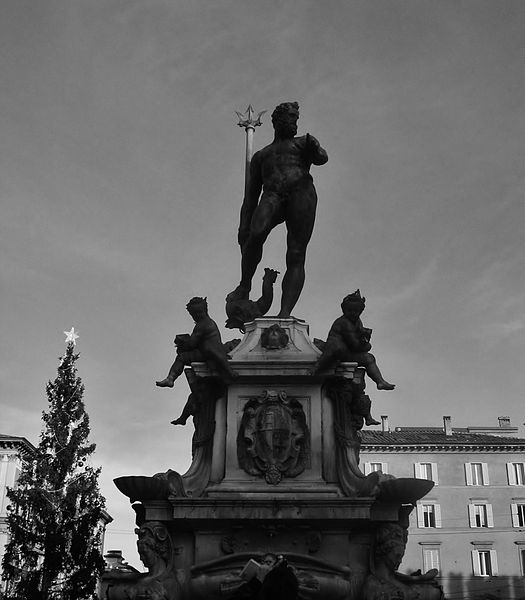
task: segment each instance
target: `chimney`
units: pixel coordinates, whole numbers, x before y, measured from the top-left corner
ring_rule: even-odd
[[[121,550],[109,550],[104,556],[105,561],[107,570],[112,570],[117,569],[122,566],[124,562]]]
[[[385,433],[389,432],[389,426],[388,419],[388,415],[381,415],[382,428],[382,432]]]
[[[510,417],[506,416],[500,416],[499,418],[498,416],[499,427],[502,428],[510,428],[511,426],[511,422]]]
[[[451,416],[444,416],[443,419],[444,429],[445,435],[450,436],[452,435],[452,429]]]

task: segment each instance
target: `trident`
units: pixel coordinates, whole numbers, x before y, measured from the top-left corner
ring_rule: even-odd
[[[247,108],[245,113],[243,114],[235,110],[235,112],[239,118],[238,126],[244,128],[246,132],[246,146],[245,169],[245,197],[247,196],[250,176],[249,171],[250,164],[253,153],[253,135],[256,127],[262,125],[261,116],[267,112],[266,110],[259,112],[256,119],[254,119],[255,112],[250,104]]]

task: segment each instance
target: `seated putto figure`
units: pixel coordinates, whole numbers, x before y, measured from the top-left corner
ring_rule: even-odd
[[[184,367],[194,362],[205,361],[215,368],[225,381],[231,381],[236,375],[228,363],[228,357],[221,340],[220,332],[215,322],[209,317],[206,298],[194,297],[188,303],[186,307],[189,313],[195,322],[195,326],[191,334],[180,334],[176,336],[174,342],[177,348],[177,356],[169,371],[168,376],[163,380],[155,382],[158,387],[173,387],[176,379],[182,374]]]
[[[332,325],[316,368],[316,372],[329,368],[339,362],[356,362],[360,366],[365,367],[367,375],[376,383],[378,390],[393,390],[395,386],[384,379],[378,367],[374,356],[369,352],[371,348],[370,339],[373,330],[364,327],[360,317],[365,307],[365,298],[361,296],[360,291],[355,292],[345,297],[341,305],[343,315],[336,319]]]

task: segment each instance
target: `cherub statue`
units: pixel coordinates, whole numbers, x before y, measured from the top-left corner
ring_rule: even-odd
[[[228,362],[228,357],[221,340],[220,332],[216,324],[209,316],[206,298],[194,297],[188,303],[186,307],[189,313],[195,322],[195,326],[191,334],[177,334],[174,341],[177,348],[177,356],[169,371],[168,376],[163,380],[155,382],[158,387],[174,387],[174,381],[183,373],[184,367],[194,362],[204,361],[214,366],[225,381],[230,381],[238,375],[231,368]]]
[[[384,379],[378,367],[374,356],[369,352],[371,348],[370,339],[373,330],[364,327],[360,317],[365,307],[365,298],[361,296],[360,291],[356,290],[353,294],[347,295],[343,300],[341,306],[343,315],[336,319],[332,325],[322,352],[316,367],[316,372],[326,369],[340,361],[355,362],[360,366],[365,367],[367,375],[376,383],[378,390],[393,390],[395,386]]]
[[[249,300],[244,289],[238,288],[226,296],[226,310],[227,316],[226,327],[231,329],[238,328],[243,334],[245,331],[245,324],[253,320],[266,314],[269,310],[273,301],[273,286],[276,280],[278,273],[276,270],[265,268],[262,285],[262,295],[257,301]]]

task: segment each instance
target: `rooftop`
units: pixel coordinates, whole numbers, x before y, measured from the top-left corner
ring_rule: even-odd
[[[498,426],[482,426],[452,427],[452,420],[450,416],[443,416],[443,427],[427,426],[410,426],[396,427],[392,431],[389,426],[389,419],[387,415],[381,415],[382,425],[381,430],[365,430],[361,432],[363,446],[443,446],[447,447],[468,446],[476,446],[491,447],[495,449],[512,446],[514,450],[525,451],[525,438],[517,437],[518,428],[511,425],[511,419],[507,416],[498,416]]]
[[[415,427],[392,431],[364,430],[361,432],[362,438],[362,445],[446,445],[454,446],[461,445],[506,446],[512,445],[525,447],[525,438],[509,437],[480,433],[471,433],[464,429],[453,429],[451,434],[448,434],[440,428],[421,428]]]

